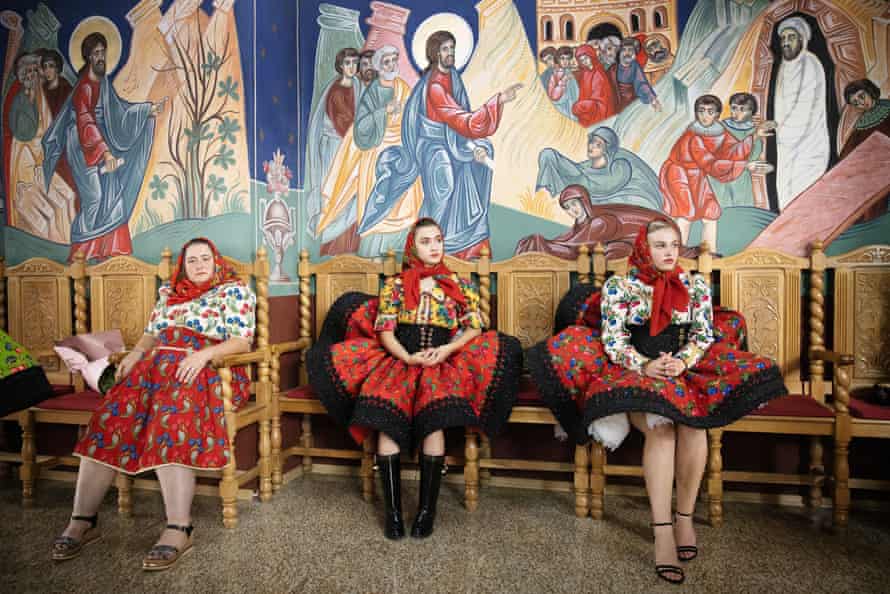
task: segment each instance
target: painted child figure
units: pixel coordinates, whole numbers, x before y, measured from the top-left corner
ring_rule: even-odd
[[[675,219],[680,230],[682,243],[687,244],[692,223],[699,220],[703,222],[702,240],[714,251],[717,247],[717,223],[722,213],[722,209],[711,186],[709,178],[722,183],[734,181],[744,172],[753,170],[755,165],[749,162],[756,141],[771,135],[776,123],[768,120],[757,126],[754,133],[740,140],[733,136],[718,119],[722,110],[722,102],[715,95],[701,95],[694,103],[696,121],[692,123],[676,142],[661,169],[659,177],[660,187],[665,199],[665,212]]]

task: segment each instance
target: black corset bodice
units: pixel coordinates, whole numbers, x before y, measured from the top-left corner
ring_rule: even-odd
[[[395,331],[395,336],[407,351],[410,355],[428,348],[437,347],[447,343],[451,341],[452,334],[451,330],[441,327],[429,325],[423,325],[407,324],[399,323]]]
[[[668,326],[659,334],[655,336],[650,336],[650,326],[648,322],[643,325],[629,325],[629,330],[631,335],[630,342],[639,353],[648,358],[653,359],[658,358],[662,352],[675,354],[686,344],[689,330],[690,324],[672,324]]]

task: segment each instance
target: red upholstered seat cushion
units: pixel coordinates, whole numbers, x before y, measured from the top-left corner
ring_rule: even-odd
[[[97,409],[104,397],[99,393],[91,390],[86,390],[79,392],[65,395],[48,399],[41,402],[37,405],[37,408],[48,409],[78,411],[87,411],[91,412]]]
[[[317,399],[317,396],[311,386],[307,385],[303,386],[299,386],[287,391],[282,394],[285,398],[299,399],[310,400]]]
[[[849,408],[852,417],[873,420],[885,420],[890,421],[890,406],[882,406],[870,403],[860,399],[850,397]]]
[[[752,415],[763,416],[817,417],[826,418],[830,418],[834,416],[833,410],[826,405],[821,404],[812,398],[799,395],[789,395],[769,401],[766,405],[751,412]]]
[[[517,402],[518,405],[525,406],[545,406],[545,405],[541,398],[537,388],[531,379],[527,374],[520,377],[519,388],[519,392]]]
[[[60,396],[74,392],[74,386],[65,384],[52,384],[51,386],[54,396]]]

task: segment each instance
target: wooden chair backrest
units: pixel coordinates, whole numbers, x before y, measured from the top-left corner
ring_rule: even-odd
[[[877,383],[890,381],[890,245],[869,245],[826,259],[826,267],[833,272],[834,298],[833,350],[855,355],[852,382],[853,387],[869,386]]]
[[[496,278],[498,330],[519,339],[524,349],[552,336],[555,314],[560,301],[570,288],[572,272],[577,273],[581,282],[590,282],[590,259],[586,248],[582,248],[577,259],[569,260],[538,252],[523,253],[490,265],[491,271]]]
[[[83,259],[76,260],[73,266],[74,271],[75,289],[78,293],[83,283],[89,282],[90,330],[96,332],[118,329],[122,332],[125,345],[130,349],[142,337],[148,319],[157,301],[159,282],[159,266],[128,256],[116,256],[97,264],[83,267]],[[76,311],[77,320],[80,320],[80,312]]]
[[[44,258],[31,258],[21,263],[5,269],[8,310],[8,334],[22,344],[42,366],[52,383],[69,384],[74,380],[53,349],[55,342],[73,335],[72,294],[71,272],[68,267]],[[79,295],[79,306],[85,315],[86,298],[84,293]]]
[[[312,340],[318,336],[326,316],[332,304],[345,293],[355,291],[377,295],[384,280],[400,271],[394,252],[390,251],[383,261],[372,260],[352,255],[339,255],[319,263],[310,263],[308,250],[301,253],[298,273],[300,280],[300,337]],[[489,273],[490,259],[486,251],[478,261],[468,261],[446,256],[445,263],[453,271],[468,278],[476,276],[480,286],[482,316],[487,318],[490,313],[490,284]],[[313,329],[311,303],[313,276],[315,283],[315,324]]]
[[[719,275],[719,301],[722,306],[738,311],[745,317],[748,328],[748,344],[752,352],[772,358],[777,361],[782,371],[786,385],[792,393],[810,393],[818,399],[824,401],[821,382],[818,389],[812,392],[805,391],[801,376],[802,322],[802,277],[819,256],[809,259],[787,255],[774,250],[757,248],[745,250],[732,256],[713,259],[712,265]],[[818,335],[821,341],[821,329]]]

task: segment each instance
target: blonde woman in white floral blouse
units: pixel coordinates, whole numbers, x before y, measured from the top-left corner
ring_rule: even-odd
[[[550,339],[528,350],[528,366],[544,398],[565,430],[582,444],[592,437],[612,449],[618,447],[633,425],[645,435],[643,466],[655,534],[656,574],[670,583],[681,583],[685,577],[678,561],[688,562],[698,555],[692,517],[707,456],[706,429],[729,424],[771,399],[787,393],[775,362],[741,350],[745,335],[744,320],[735,312],[717,311],[716,322],[708,285],[701,275],[687,275],[679,266],[680,234],[674,223],[660,219],[639,230],[627,275],[608,278],[600,293],[588,285],[579,285],[561,302],[557,326],[563,328]],[[676,525],[671,520],[672,490],[675,478],[677,485]]]

